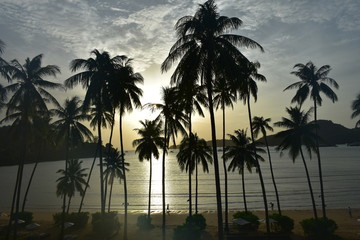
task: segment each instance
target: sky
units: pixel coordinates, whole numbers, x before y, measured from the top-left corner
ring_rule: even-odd
[[[187,15],[194,15],[199,5],[205,2],[196,0],[94,0],[0,0],[0,39],[7,44],[1,57],[8,61],[16,59],[23,63],[27,57],[32,58],[39,54],[44,54],[43,65],[54,64],[61,68],[61,74],[51,81],[62,83],[72,74],[69,70],[70,61],[77,58],[89,58],[93,49],[110,52],[111,56],[124,55],[134,59],[132,67],[144,77],[142,104],[161,102],[161,87],[169,86],[172,69],[166,73],[161,73],[160,66],[165,59],[176,39],[174,26],[178,19]],[[318,118],[330,120],[350,128],[354,127],[356,120],[351,118],[351,103],[360,92],[360,0],[215,0],[220,15],[240,18],[244,24],[233,33],[249,37],[263,46],[265,53],[253,49],[239,48],[250,61],[258,61],[262,64],[259,72],[267,78],[267,83],[258,83],[258,101],[251,103],[253,116],[271,117],[273,122],[280,121],[285,114],[285,108],[291,106],[291,100],[296,90],[282,91],[289,85],[299,80],[291,73],[295,64],[311,61],[317,66],[330,65],[332,69],[329,74],[341,87],[336,91],[339,101],[334,103],[324,98],[323,104],[318,111]],[[132,113],[126,114],[124,120],[125,149],[132,149],[132,141],[138,137],[134,129],[140,127],[139,120],[152,119],[157,115],[145,110],[137,110]],[[248,129],[248,117],[246,107],[239,101],[233,108],[226,109],[226,132],[232,134],[235,129]],[[206,118],[194,117],[193,129],[200,137],[211,140],[208,112]],[[65,91],[51,91],[61,104],[67,98],[77,95],[83,98],[85,91],[80,87]],[[220,140],[222,134],[222,120],[220,109],[216,113],[217,135]],[[308,99],[302,108],[307,109],[312,105]],[[118,134],[112,143],[118,148]],[[0,83],[6,86],[8,83],[1,79]]]

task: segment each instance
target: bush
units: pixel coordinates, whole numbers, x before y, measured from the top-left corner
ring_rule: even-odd
[[[86,212],[75,213],[74,212],[69,214],[65,213],[65,222],[70,222],[74,223],[74,226],[71,228],[78,229],[84,228],[87,224],[89,219],[89,214],[90,213]],[[62,212],[57,213],[53,214],[53,219],[56,225],[60,224],[62,220]]]
[[[20,219],[26,222],[24,223],[27,224],[32,223],[33,219],[33,213],[31,212],[25,211],[23,212],[19,212],[18,214],[14,213],[13,215],[13,219],[15,219],[16,214],[17,216],[18,221]]]
[[[326,218],[321,218],[317,219],[312,218],[308,219],[305,219],[300,222],[300,224],[303,228],[304,234],[308,239],[325,240],[335,239],[334,233],[337,228],[337,224],[333,220]]]
[[[271,226],[272,230],[275,232],[287,233],[291,233],[294,227],[294,220],[287,216],[277,214],[273,214],[268,217],[277,221],[271,224]]]
[[[173,240],[196,240],[200,239],[202,234],[202,230],[197,226],[194,224],[187,222],[182,225],[178,226],[174,229]]]
[[[249,222],[250,222],[250,224],[240,225],[238,226],[240,230],[254,231],[258,231],[257,230],[260,224],[259,222],[259,218],[251,212],[249,211],[239,211],[234,214],[233,217],[235,219],[241,218]]]
[[[117,216],[117,212],[110,212],[102,214],[98,212],[93,214],[92,215],[92,222],[93,232],[97,233],[103,237],[107,237],[111,236],[120,230],[120,225],[119,220]]]
[[[186,223],[192,224],[200,228],[200,230],[204,230],[206,228],[207,224],[206,225],[206,220],[202,214],[193,214],[195,215],[188,216],[186,219]]]
[[[140,215],[137,219],[137,225],[140,229],[141,230],[149,230],[154,228],[154,227],[151,223],[152,219],[150,216],[148,219],[148,215]]]

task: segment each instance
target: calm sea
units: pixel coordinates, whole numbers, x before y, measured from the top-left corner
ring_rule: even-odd
[[[338,146],[340,147],[328,147],[320,149],[322,157],[324,186],[327,208],[360,208],[360,147]],[[282,209],[311,209],[311,203],[303,164],[300,158],[293,162],[286,153],[281,158],[278,152],[271,148],[274,172],[276,178]],[[59,176],[56,171],[64,168],[64,161],[39,163],[28,198],[27,208],[31,209],[55,211],[60,211],[62,202],[60,198],[56,197],[56,180]],[[129,210],[133,212],[146,212],[147,204],[149,177],[149,164],[145,161],[140,163],[134,151],[127,151],[125,158],[130,164],[127,176],[129,199]],[[180,171],[176,158],[177,149],[167,155],[166,168],[166,201],[169,205],[171,211],[181,212],[188,210],[188,174]],[[213,166],[210,166],[210,173],[199,173],[199,211],[216,211],[215,184],[213,173]],[[0,167],[0,211],[9,211],[11,204],[12,193],[15,182],[17,166]],[[253,174],[246,172],[245,177],[247,200],[249,209],[263,209],[260,184],[258,176],[253,170]],[[229,208],[233,210],[243,210],[243,203],[241,183],[241,177],[238,172],[232,172],[228,174]],[[99,184],[99,166],[95,167],[84,203],[84,209],[88,211],[97,211],[100,205]],[[161,155],[159,160],[153,160],[152,198],[152,211],[161,211]],[[314,155],[312,160],[306,158],[316,198],[316,202],[319,207],[321,203],[319,187],[317,161]],[[267,197],[269,202],[276,202],[267,158],[264,154],[265,161],[261,165],[266,186]],[[113,188],[112,204],[112,210],[122,211],[124,202],[123,193],[123,185],[116,181]],[[29,179],[33,164],[26,164],[24,177],[25,183]],[[75,212],[81,199],[77,193],[72,202],[72,208]],[[91,158],[81,159],[84,167],[89,169],[92,162]],[[223,170],[221,162],[220,166],[222,190],[223,195]],[[218,154],[220,158],[222,154],[220,150]],[[192,191],[195,192],[195,183]]]

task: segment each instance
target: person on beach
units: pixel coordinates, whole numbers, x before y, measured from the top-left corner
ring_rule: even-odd
[[[167,214],[169,215],[170,214],[169,205],[168,203],[167,205]]]
[[[350,206],[348,208],[348,212],[351,219],[352,217],[352,212]]]
[[[275,203],[271,202],[269,203],[272,211],[273,211],[274,205],[274,204]]]

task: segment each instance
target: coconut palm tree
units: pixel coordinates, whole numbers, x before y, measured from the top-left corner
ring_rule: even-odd
[[[144,159],[150,162],[149,180],[149,187],[148,208],[148,219],[150,219],[151,194],[152,169],[152,155],[157,159],[159,158],[159,152],[158,148],[164,147],[164,138],[160,136],[163,134],[162,124],[162,120],[146,120],[144,121],[140,121],[142,128],[135,129],[141,138],[133,140],[133,146],[136,146],[135,153],[139,153],[139,160],[142,162]]]
[[[123,171],[125,168],[125,171],[129,171],[128,168],[121,166],[124,164],[123,159],[121,155],[117,149],[111,149],[109,153],[108,154],[107,158],[105,158],[105,162],[106,168],[104,172],[104,175],[107,180],[107,181],[110,186],[109,198],[108,205],[108,212],[110,212],[111,206],[111,199],[114,180],[115,178],[120,180],[120,184],[122,179],[124,179],[124,175]],[[129,166],[129,163],[125,163],[126,166]]]
[[[356,99],[352,102],[352,108],[353,112],[351,116],[351,118],[354,118],[360,115],[360,94],[358,94]],[[360,120],[358,120],[355,125],[355,127],[360,127]]]
[[[215,120],[213,106],[213,84],[215,77],[215,69],[221,69],[226,74],[231,73],[237,59],[246,59],[235,46],[243,46],[253,48],[263,48],[256,42],[243,36],[228,33],[232,30],[236,30],[242,25],[242,21],[238,18],[234,17],[230,18],[219,14],[217,8],[213,0],[210,0],[200,5],[194,16],[185,16],[179,19],[175,26],[178,38],[176,42],[170,50],[169,54],[161,66],[162,71],[167,71],[178,60],[180,60],[172,77],[172,82],[177,82],[187,78],[186,76],[199,78],[200,82],[206,86],[209,103],[209,111],[210,115],[215,179],[217,203],[219,240],[223,237],[221,196],[219,170],[217,154]]]
[[[168,88],[170,87],[162,87],[161,97],[163,103],[156,103],[158,104],[150,103],[145,105],[145,107],[149,107],[153,112],[159,110],[160,112],[157,118],[159,120],[164,118],[164,140],[162,160],[162,206],[163,204],[162,223],[163,237],[165,237],[166,212],[165,205],[166,207],[165,196],[165,164],[166,156],[169,145],[170,138],[172,138],[174,142],[178,131],[183,135],[186,135],[186,131],[184,126],[187,122],[186,116],[183,112],[182,109],[178,103],[178,91],[176,87]]]
[[[314,131],[317,126],[315,123],[309,123],[309,120],[312,109],[305,112],[298,107],[289,107],[291,108],[286,108],[286,112],[289,114],[290,118],[283,117],[281,121],[275,123],[274,125],[278,127],[286,128],[287,130],[282,131],[276,134],[276,136],[282,139],[280,144],[275,148],[282,154],[284,150],[288,150],[289,155],[293,161],[300,155],[303,162],[306,174],[311,198],[313,209],[314,216],[317,220],[317,214],[315,201],[311,183],[310,177],[304,155],[302,148],[303,145],[308,152],[310,157],[312,151],[316,152],[316,140],[317,136]]]
[[[7,107],[6,116],[2,122],[13,121],[13,126],[17,126],[19,131],[21,132],[19,141],[22,142],[23,147],[20,159],[14,193],[14,200],[12,204],[12,211],[13,209],[16,201],[15,222],[16,222],[19,210],[20,195],[22,182],[23,169],[30,137],[30,132],[33,121],[33,119],[39,116],[48,116],[48,110],[47,103],[58,105],[56,99],[45,89],[57,89],[62,88],[61,84],[56,83],[43,79],[48,76],[55,77],[60,71],[59,66],[53,65],[41,66],[43,54],[40,54],[31,59],[27,58],[22,66],[17,60],[12,60],[10,64],[6,66],[6,72],[11,76],[10,83],[11,84],[4,88],[6,93],[13,93],[9,100]],[[9,229],[14,219],[10,216],[9,225]],[[14,231],[14,236],[15,238],[17,229],[15,224]],[[8,239],[9,235],[8,233],[6,237]],[[10,214],[13,215],[13,210]]]
[[[258,172],[259,166],[258,161],[265,161],[258,153],[264,152],[264,150],[258,147],[257,148],[258,143],[251,143],[251,138],[247,137],[246,131],[238,129],[240,130],[235,130],[235,135],[228,134],[233,145],[226,147],[225,151],[224,156],[225,161],[231,160],[231,161],[228,167],[228,171],[233,171],[238,170],[242,177],[242,184],[243,194],[244,208],[247,212],[247,205],[245,189],[245,181],[244,177],[245,173],[245,166],[249,172],[252,172],[252,168],[255,167]]]
[[[179,147],[179,151],[177,155],[178,163],[180,167],[181,171],[186,171],[189,175],[189,214],[191,217],[192,211],[190,200],[192,195],[191,190],[192,183],[191,182],[191,176],[195,169],[195,185],[196,183],[195,192],[195,212],[197,215],[198,195],[198,172],[196,166],[198,165],[202,165],[203,171],[208,173],[209,171],[208,165],[212,163],[211,148],[207,145],[205,140],[198,137],[196,133],[191,133],[190,137],[185,136],[181,142]]]
[[[8,73],[8,71],[7,66],[9,65],[1,56],[1,55],[3,52],[5,47],[5,43],[0,39],[0,76],[2,76],[8,81],[12,80],[11,79]]]
[[[56,193],[58,197],[62,196],[64,199],[66,195],[68,198],[67,210],[66,211],[68,214],[70,206],[72,197],[74,196],[76,191],[81,195],[83,194],[86,183],[85,178],[88,175],[85,173],[86,169],[81,167],[81,165],[82,161],[78,161],[77,159],[73,159],[68,161],[68,164],[67,169],[61,169],[57,171],[58,174],[59,172],[62,176],[57,179],[57,189]]]
[[[121,61],[116,64],[115,67],[116,68],[114,78],[110,81],[109,85],[109,89],[110,97],[114,107],[119,109],[119,125],[120,147],[120,152],[125,162],[125,156],[123,144],[123,129],[122,122],[125,112],[131,113],[134,108],[141,108],[141,103],[140,98],[142,95],[142,91],[137,85],[143,83],[143,78],[141,74],[134,71],[132,65],[132,59],[122,55]],[[124,239],[127,240],[127,210],[128,206],[127,193],[127,184],[126,177],[125,164],[121,164],[124,168],[123,170],[124,200],[126,204],[124,204],[125,211],[124,218]]]
[[[337,96],[331,87],[338,89],[339,87],[338,83],[333,79],[327,76],[332,68],[328,65],[324,65],[318,69],[311,61],[304,64],[299,63],[294,66],[297,70],[290,73],[300,78],[300,81],[296,82],[292,84],[283,90],[298,89],[295,95],[291,101],[292,103],[296,102],[302,105],[303,103],[308,97],[310,94],[310,98],[313,102],[314,110],[314,120],[317,125],[317,106],[322,106],[322,98],[320,95],[321,93],[330,99],[333,103],[338,100]],[[326,209],[322,175],[321,159],[319,147],[319,143],[316,141],[316,151],[318,162],[319,175],[321,195],[323,217],[326,218]],[[317,131],[315,128],[316,134],[317,136]]]
[[[97,115],[96,121],[98,136],[98,146],[100,173],[101,209],[101,213],[105,213],[105,202],[103,174],[102,143],[102,137],[101,130],[104,123],[101,116],[106,112],[111,112],[111,107],[109,95],[106,86],[115,73],[114,69],[115,69],[114,65],[122,60],[122,56],[116,56],[111,58],[109,53],[105,51],[100,53],[96,48],[90,53],[95,56],[95,58],[83,59],[75,59],[70,62],[70,69],[73,73],[83,68],[85,70],[74,75],[65,80],[65,86],[71,88],[79,84],[86,88],[86,92],[83,104],[84,110],[88,109],[92,106]]]
[[[225,78],[221,77],[215,82],[214,87],[214,105],[217,111],[219,108],[222,110],[223,132],[222,143],[223,153],[224,155],[225,149],[225,136],[226,132],[225,123],[226,125],[225,116],[225,107],[226,107],[230,106],[233,110],[233,104],[236,100],[236,94],[229,83],[230,82],[227,82]],[[225,193],[225,230],[227,233],[229,229],[228,222],[228,200],[227,177],[227,169],[226,162],[223,155],[223,157],[224,179]]]
[[[271,122],[271,118],[267,118],[254,116],[252,123],[253,131],[255,137],[257,137],[261,131],[263,136],[267,150],[270,167],[271,174],[272,180],[274,187],[277,204],[278,210],[279,215],[281,215],[281,210],[278,192],[272,166],[271,156],[267,139],[267,130],[269,131],[273,131],[273,128],[268,124]]]

